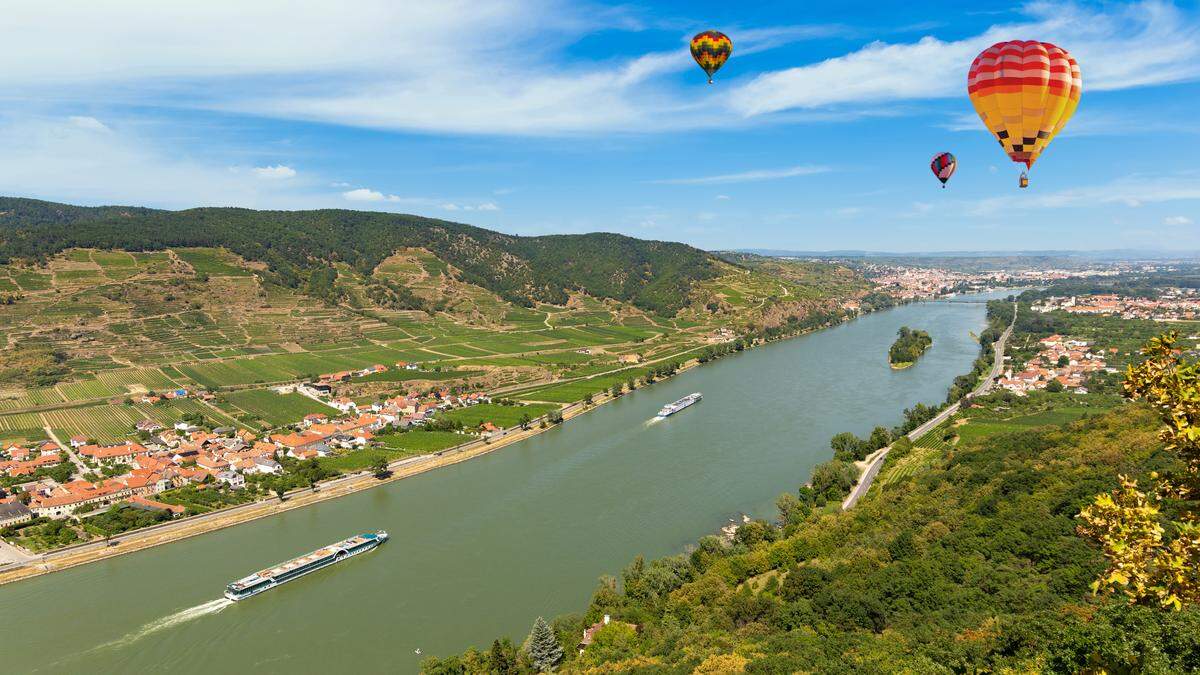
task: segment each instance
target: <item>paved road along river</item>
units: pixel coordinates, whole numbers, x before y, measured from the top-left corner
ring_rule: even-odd
[[[905,406],[942,400],[953,377],[968,371],[979,350],[971,335],[985,328],[984,304],[935,302],[910,305],[870,315],[838,327],[720,360],[630,395],[529,440],[464,463],[339,499],[164,546],[0,587],[0,659],[6,672],[146,673],[416,671],[420,658],[415,652],[446,654],[508,634],[520,640],[535,617],[582,610],[600,574],[615,574],[638,553],[651,557],[677,553],[739,512],[773,518],[775,496],[805,483],[813,466],[829,458],[828,438],[845,429],[864,435],[876,424],[896,424]],[[378,550],[233,605],[219,598],[226,582],[355,533],[380,528],[390,531],[392,540]],[[887,349],[902,324],[930,331],[935,343],[914,367],[894,372],[887,364]],[[704,392],[703,402],[662,422],[649,422],[660,406],[693,391]]]

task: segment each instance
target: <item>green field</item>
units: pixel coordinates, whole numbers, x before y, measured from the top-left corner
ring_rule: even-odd
[[[972,440],[1032,427],[1050,425],[1056,426],[1077,420],[1088,415],[1100,414],[1101,409],[1092,407],[1067,406],[1026,415],[1017,415],[1005,418],[983,417],[969,419],[968,423],[957,428],[959,436],[965,440]]]
[[[400,450],[410,453],[421,454],[434,452],[475,440],[475,436],[468,434],[461,434],[452,432],[415,430],[410,432],[380,435],[375,438],[390,450]]]
[[[175,254],[182,260],[190,265],[198,274],[202,273],[212,276],[251,276],[251,271],[235,265],[235,261],[230,255],[216,249],[196,248],[194,249],[174,249]]]
[[[528,391],[516,396],[517,399],[529,401],[544,401],[562,403],[570,403],[581,400],[588,394],[594,395],[611,389],[613,385],[626,383],[631,378],[640,380],[648,370],[644,367],[635,367],[609,374],[549,386]]]
[[[399,382],[417,380],[426,380],[437,381],[470,377],[480,374],[480,371],[471,371],[467,370],[461,371],[444,370],[439,372],[417,370],[415,371],[390,367],[388,371],[354,379],[353,382]]]
[[[0,415],[0,441],[34,441],[41,440],[47,437],[40,417],[35,413],[21,413],[8,415]]]
[[[523,415],[527,415],[532,420],[560,407],[552,404],[503,405],[497,404],[480,404],[474,406],[449,410],[437,414],[438,418],[456,421],[468,428],[474,428],[481,422],[490,422],[498,427],[507,428],[518,425]]]
[[[135,433],[134,424],[144,418],[134,407],[99,405],[48,411],[41,413],[42,417],[54,431],[61,441],[67,442],[70,437],[81,436],[104,443],[118,442],[132,437]]]
[[[298,393],[279,394],[267,389],[230,392],[221,396],[229,405],[263,420],[272,426],[279,426],[300,422],[304,416],[313,413],[337,414],[336,409]]]
[[[368,346],[326,350],[318,353],[302,352],[249,357],[195,364],[181,364],[176,368],[183,374],[203,386],[215,389],[224,386],[286,382],[331,372],[363,368],[375,364],[390,365],[401,359],[401,354],[393,349],[372,345]]]

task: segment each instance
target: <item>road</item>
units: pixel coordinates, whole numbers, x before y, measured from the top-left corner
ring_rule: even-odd
[[[859,481],[843,502],[842,509],[847,510],[854,507],[869,490],[875,478],[882,467],[890,450],[889,445],[869,458],[869,462]],[[1014,319],[994,344],[994,362],[988,376],[968,397],[973,397],[989,393],[1003,368],[1006,345],[1015,324],[1017,305],[1014,301]],[[947,420],[959,410],[960,402],[955,402],[930,420],[908,433],[907,438],[914,442]]]
[[[50,440],[56,444],[66,452],[70,460],[76,467],[79,478],[92,471],[80,459],[69,442],[65,443],[55,435],[51,427],[47,424],[44,428],[44,430]]]

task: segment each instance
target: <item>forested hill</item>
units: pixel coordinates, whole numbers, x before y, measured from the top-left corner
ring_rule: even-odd
[[[719,274],[713,258],[704,251],[679,243],[641,240],[609,233],[531,237],[511,236],[468,225],[410,215],[333,209],[304,211],[263,211],[235,208],[202,208],[174,211],[119,206],[83,207],[28,199],[0,197],[0,264],[16,259],[39,261],[71,247],[104,248],[138,251],[191,246],[219,246],[268,266],[270,280],[288,287],[301,288],[315,272],[326,273],[332,263],[346,263],[366,274],[400,247],[422,247],[462,271],[462,280],[484,287],[511,301],[528,306],[539,301],[563,304],[569,290],[581,290],[597,297],[620,299],[650,310],[670,314],[683,306],[694,282]]]

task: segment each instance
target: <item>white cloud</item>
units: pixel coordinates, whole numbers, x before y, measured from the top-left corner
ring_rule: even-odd
[[[456,203],[448,202],[442,204],[441,208],[448,211],[499,211],[500,207],[493,202],[488,202],[472,205],[468,204],[462,205]]]
[[[1200,174],[1185,173],[1170,175],[1152,175],[1137,174],[1128,176],[1103,184],[1066,189],[1042,195],[1033,195],[1017,200],[1007,197],[997,197],[985,199],[968,206],[967,215],[993,215],[1009,212],[1015,209],[1032,210],[1097,206],[1118,204],[1137,209],[1141,205],[1179,201],[1200,200]]]
[[[963,95],[966,65],[987,43],[1013,35],[1036,35],[1069,48],[1084,64],[1085,90],[1115,89],[1192,80],[1200,76],[1200,41],[1195,16],[1158,0],[1129,5],[1081,6],[1041,3],[1026,6],[1027,22],[992,26],[978,35],[957,39],[934,36],[898,43],[873,42],[847,54],[738,80],[739,68],[724,76],[722,97],[696,96],[698,75],[682,41],[651,52],[588,58],[568,48],[598,30],[637,30],[642,26],[626,8],[610,9],[564,0],[447,0],[435,3],[359,0],[351,12],[332,0],[261,0],[251,3],[235,0],[164,4],[147,0],[112,0],[102,3],[69,3],[64,0],[8,0],[0,30],[0,85],[9,101],[80,100],[92,105],[130,104],[196,108],[368,127],[441,133],[548,135],[619,131],[637,133],[746,125],[766,113],[781,121],[843,119],[882,112],[887,102]],[[856,33],[841,26],[801,25],[736,30],[737,56],[801,40]],[[671,77],[685,70],[693,75],[686,85]]]
[[[1169,216],[1164,218],[1163,223],[1169,226],[1181,226],[1190,225],[1194,223],[1192,218],[1185,216]]]
[[[94,117],[88,116],[71,116],[67,119],[72,125],[81,129],[111,133],[111,129]]]
[[[4,193],[86,204],[128,204],[166,207],[223,206],[234,205],[255,208],[295,208],[327,205],[334,199],[307,190],[307,186],[291,181],[261,181],[244,171],[232,171],[224,164],[209,164],[172,150],[157,141],[154,128],[141,125],[136,133],[102,127],[86,118],[11,116],[0,117],[0,147],[4,147],[4,161],[0,162],[0,185],[4,185]]]
[[[346,201],[365,202],[398,202],[402,199],[395,195],[386,194],[367,188],[358,188],[341,193],[343,197]]]
[[[1064,4],[1035,3],[1026,9],[1035,20],[1027,24],[994,26],[981,34],[950,42],[929,35],[913,43],[888,44],[876,41],[855,52],[807,65],[763,74],[731,92],[733,108],[748,116],[794,109],[964,95],[967,65],[985,47],[1016,34],[1034,35],[1068,49],[1082,65],[1084,90],[1109,90],[1190,80],[1200,77],[1200,35],[1194,19],[1166,3],[1150,0],[1104,13]]]
[[[730,200],[731,198],[729,195],[719,194],[714,197],[714,199],[722,201]]]
[[[698,177],[653,180],[648,182],[653,184],[674,185],[701,185],[724,184],[763,181],[825,173],[831,170],[827,167],[802,165],[782,169],[760,170],[755,170],[738,173]]]
[[[296,177],[297,173],[291,166],[281,165],[258,167],[252,169],[253,173],[260,178],[269,179],[287,179]]]

